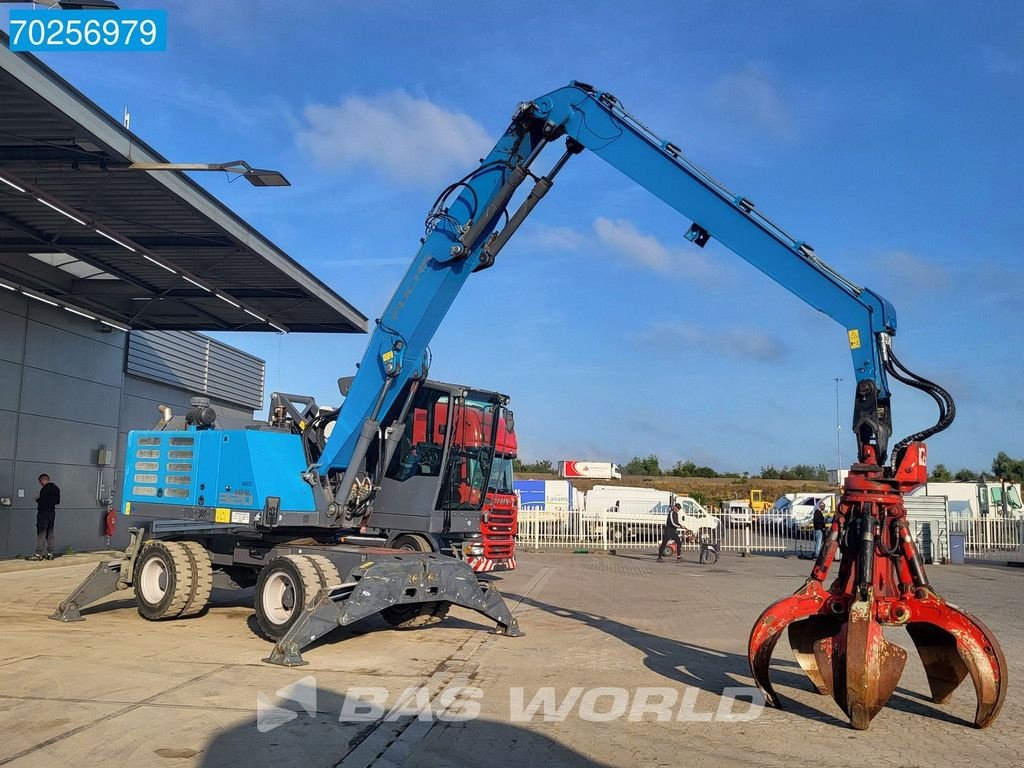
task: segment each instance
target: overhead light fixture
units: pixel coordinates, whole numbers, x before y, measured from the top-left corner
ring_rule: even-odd
[[[102,170],[113,171],[222,171],[241,175],[254,186],[260,187],[281,186],[290,186],[290,182],[286,179],[280,171],[254,168],[243,160],[224,163],[214,163],[210,164],[196,163],[185,163],[137,162],[122,166],[110,164],[103,166]]]
[[[11,187],[19,192],[24,193],[27,191],[20,186],[0,175],[0,181],[10,187]]]
[[[290,186],[290,182],[279,171],[260,169],[248,169],[242,175],[254,186],[260,187],[275,186]]]
[[[36,197],[37,201],[83,226],[87,226],[86,222],[52,204],[40,197]]]
[[[266,322],[266,318],[265,318],[254,312],[246,308],[243,308],[243,311],[247,314],[255,318],[261,322]]]
[[[161,268],[173,274],[177,274],[176,270],[145,254],[142,254],[143,258],[148,261]]]
[[[22,289],[19,293],[29,298],[54,307],[60,307],[59,303]]]
[[[115,322],[100,318],[100,323],[109,327],[126,332],[128,332],[131,330],[129,326],[124,326]]]
[[[188,282],[197,287],[207,292],[212,292],[212,289],[211,289],[191,278],[186,275],[182,274],[181,277]]]
[[[93,230],[105,238],[126,249],[134,253],[136,249],[111,235],[97,228]]]
[[[17,292],[17,288],[15,287],[2,282],[0,282],[0,288],[2,288],[13,292]]]
[[[240,308],[240,305],[231,299],[219,293],[215,293],[215,296],[226,303],[227,303],[236,308]]]
[[[97,318],[93,315],[84,312],[73,308],[68,306],[64,306],[63,309],[68,312],[91,320],[96,320]]]
[[[283,334],[287,333],[286,329],[281,327],[270,321],[267,321],[267,324],[271,327]]]

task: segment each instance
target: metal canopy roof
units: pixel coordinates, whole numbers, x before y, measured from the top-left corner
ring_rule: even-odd
[[[180,171],[120,172],[109,169],[135,162],[167,161],[31,54],[10,52],[7,35],[0,31],[0,286],[125,329],[251,331],[366,332],[367,318]]]

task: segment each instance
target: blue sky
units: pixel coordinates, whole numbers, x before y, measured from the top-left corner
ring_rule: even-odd
[[[378,317],[418,246],[424,217],[438,190],[473,167],[504,129],[516,105],[578,78],[615,94],[635,115],[817,252],[855,282],[873,288],[894,303],[900,322],[894,346],[905,365],[951,390],[959,408],[956,423],[930,443],[931,463],[986,470],[998,450],[1024,456],[1024,308],[1021,126],[1024,120],[1024,15],[1018,3],[853,2],[422,3],[140,2],[121,0],[122,8],[167,7],[170,26],[167,53],[47,54],[45,60],[112,115],[130,109],[132,129],[172,161],[236,160],[283,170],[293,187],[261,190],[214,175],[199,181],[369,317]],[[504,391],[512,397],[522,458],[620,460],[655,452],[664,466],[687,459],[735,472],[796,463],[837,464],[836,376],[845,465],[854,458],[850,422],[854,377],[843,330],[713,241],[703,252],[681,238],[690,223],[591,155],[575,158],[494,267],[471,278],[432,344],[434,377]],[[336,378],[353,372],[366,336],[226,334],[224,339],[267,360],[269,389],[311,393],[324,403],[337,404]],[[928,398],[893,382],[895,439],[934,422],[935,410]]]

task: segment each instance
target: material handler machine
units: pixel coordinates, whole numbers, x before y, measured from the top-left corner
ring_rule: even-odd
[[[827,540],[807,582],[793,595],[770,606],[757,621],[749,638],[748,657],[755,681],[772,706],[781,704],[768,678],[771,653],[786,629],[800,665],[821,693],[831,693],[857,729],[865,728],[895,690],[907,652],[883,638],[882,626],[905,626],[922,659],[934,701],[942,703],[969,674],[978,696],[975,724],[984,728],[996,717],[1006,693],[1006,665],[996,638],[981,622],[945,601],[931,587],[907,524],[902,495],[927,478],[925,439],[949,426],[956,413],[952,399],[941,387],[909,371],[892,351],[897,319],[892,305],[878,294],[847,279],[822,260],[808,242],[796,239],[759,212],[750,198],[733,193],[632,116],[615,97],[580,81],[519,105],[508,128],[479,166],[443,190],[428,213],[422,246],[375,328],[329,439],[307,464],[299,435],[213,432],[211,451],[227,451],[253,435],[276,446],[250,450],[250,457],[266,456],[257,474],[259,515],[249,517],[256,532],[272,533],[294,525],[352,527],[369,514],[382,468],[389,467],[409,426],[408,414],[429,366],[428,344],[469,275],[493,266],[497,255],[549,190],[568,161],[587,148],[692,221],[685,238],[701,248],[713,237],[813,307],[845,327],[857,382],[852,424],[859,448]],[[938,403],[938,422],[889,446],[892,429],[889,377],[926,393]],[[232,557],[258,569],[264,586],[276,552],[249,544],[234,548]],[[532,169],[545,147],[564,139],[564,150],[545,175]],[[209,553],[209,536],[203,544],[182,542],[198,563]],[[533,187],[511,213],[512,197],[528,177]],[[837,551],[843,554],[837,578],[825,585]],[[338,589],[362,590],[354,581],[355,569]],[[232,524],[236,505],[225,503],[225,523]],[[157,539],[142,548],[144,553],[168,545]],[[202,503],[190,497],[188,509],[207,509]],[[510,618],[503,614],[498,626],[511,627]],[[145,564],[135,578],[146,584]],[[149,498],[151,507],[173,502]],[[296,508],[295,497],[313,501]]]

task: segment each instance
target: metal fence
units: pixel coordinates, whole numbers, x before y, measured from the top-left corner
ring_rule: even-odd
[[[577,510],[548,511],[541,505],[524,504],[520,510],[516,546],[535,549],[562,548],[608,550],[632,549],[656,551],[663,538],[664,516],[651,514],[649,520],[643,516],[625,515],[615,510],[591,512]],[[685,529],[681,532],[684,549],[697,549],[702,539],[716,542],[722,550],[745,552],[810,552],[813,548],[811,532],[786,528],[769,519],[742,519],[726,513],[710,513],[696,522],[696,530]]]
[[[1024,562],[1024,520],[991,516],[959,516],[950,518],[950,528],[953,535],[962,534],[964,538],[964,553],[967,558],[990,560],[1006,562]]]
[[[624,515],[615,510],[592,512],[578,511],[547,511],[540,505],[523,504],[520,510],[516,545],[529,549],[564,548],[608,551],[627,549],[656,551],[662,539],[664,518],[653,513],[647,521],[643,516]],[[683,531],[684,549],[698,549],[701,536],[716,541],[722,550],[748,553],[763,552],[789,552],[808,555],[814,550],[811,530],[782,526],[767,517],[749,519],[715,511],[702,520],[696,532]],[[984,517],[950,517],[949,536],[963,535],[965,558],[1007,562],[1024,562],[1024,520],[988,516]],[[946,531],[930,531],[927,543],[921,540],[923,533],[914,526],[918,543],[927,559],[937,561],[946,557]]]

